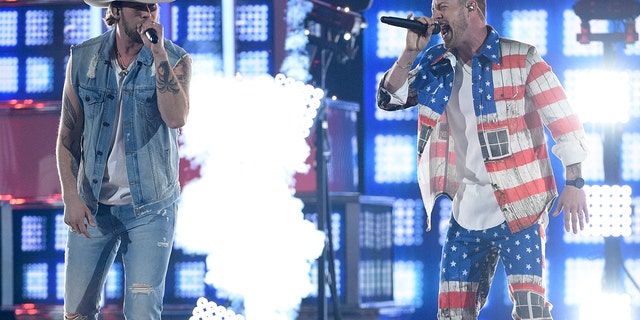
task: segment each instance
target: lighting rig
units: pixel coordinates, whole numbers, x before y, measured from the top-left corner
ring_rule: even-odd
[[[635,0],[579,0],[573,7],[576,14],[581,20],[580,33],[577,34],[577,41],[583,44],[587,44],[594,41],[602,42],[604,46],[604,61],[606,69],[621,69],[616,59],[619,49],[618,44],[622,43],[626,45],[635,43],[639,39],[635,20],[640,14],[640,3]],[[624,294],[626,290],[623,283],[623,273],[627,275],[637,289],[640,289],[629,271],[625,266],[621,250],[621,236],[605,236],[604,258],[605,262],[602,283],[602,293],[606,295]],[[613,186],[621,185],[620,149],[623,123],[615,123],[603,124],[603,147],[605,175],[603,183]],[[590,26],[590,20],[608,20],[612,22],[612,32],[606,33],[591,33]]]
[[[640,14],[640,3],[634,0],[579,0],[573,7],[576,14],[581,20],[581,31],[577,36],[577,40],[583,44],[587,44],[592,41],[609,42],[622,42],[629,44],[638,41],[638,33],[636,29],[635,20]],[[590,24],[590,20],[609,20],[613,22],[614,27],[614,31],[610,33],[591,33]]]
[[[335,61],[343,64],[355,58],[359,48],[357,38],[366,25],[361,14],[353,11],[348,7],[335,4],[331,4],[317,0],[309,0],[313,5],[312,10],[308,13],[304,22],[305,32],[308,39],[307,50],[311,59],[309,68],[312,74],[314,69],[319,69],[319,75],[315,76],[315,81],[319,82],[319,87],[326,91],[327,72],[331,63]],[[316,190],[317,218],[317,228],[326,233],[326,244],[323,252],[317,261],[318,275],[318,290],[317,303],[319,320],[328,319],[325,286],[328,285],[330,290],[333,310],[333,319],[340,320],[341,314],[336,284],[334,251],[332,239],[331,212],[331,204],[329,192],[328,171],[328,163],[331,157],[331,147],[329,143],[328,126],[328,105],[323,101],[323,105],[319,108],[315,126],[315,141],[316,157],[315,161],[317,192]],[[328,270],[324,269],[326,262]]]

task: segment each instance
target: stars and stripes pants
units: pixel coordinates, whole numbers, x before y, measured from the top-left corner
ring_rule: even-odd
[[[458,320],[477,319],[479,313],[486,301],[499,258],[502,262],[506,273],[510,297],[514,304],[512,312],[513,319],[543,320],[552,320],[550,312],[552,305],[546,301],[543,278],[545,234],[543,227],[537,224],[514,234],[511,233],[506,223],[486,230],[468,230],[462,227],[452,217],[442,253],[438,309],[438,319],[454,319]]]

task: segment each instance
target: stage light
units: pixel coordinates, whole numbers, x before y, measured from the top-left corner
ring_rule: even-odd
[[[270,32],[269,25],[269,7],[266,5],[241,5],[236,8],[236,31],[237,37],[240,41],[253,42],[263,42],[268,40]]]
[[[627,71],[588,69],[586,70],[569,70],[565,72],[565,80],[567,95],[578,113],[583,122],[606,124],[621,123],[627,123],[629,120],[629,111],[632,91],[631,74]],[[602,110],[603,106],[607,106],[605,111]]]
[[[622,136],[621,150],[622,168],[621,175],[623,180],[630,181],[640,181],[640,133],[624,133]]]
[[[0,60],[0,93],[16,93],[18,90],[18,57],[2,57]]]
[[[15,10],[11,10],[7,11],[0,11],[0,30],[3,30],[0,34],[0,46],[5,47],[9,47],[17,45],[18,39],[18,12]]]
[[[69,45],[73,45],[78,44],[85,40],[90,38],[91,32],[90,24],[91,22],[91,9],[73,9],[64,11],[64,44]]]
[[[375,156],[374,160],[375,166],[375,173],[374,178],[376,183],[383,184],[413,183],[417,180],[415,172],[416,163],[415,156],[416,151],[415,142],[415,136],[407,135],[377,135],[375,138]]]
[[[406,261],[396,261],[393,266],[394,268],[393,276],[394,288],[394,300],[397,305],[410,305],[419,308],[423,306],[423,291],[425,274],[424,276],[424,266],[422,262],[417,260],[413,261],[408,260]]]
[[[638,34],[635,28],[635,19],[640,13],[640,3],[634,0],[580,0],[572,7],[581,20],[581,25],[580,32],[577,36],[577,40],[581,43],[586,44],[592,41],[635,43],[638,39]],[[620,21],[624,26],[624,31],[615,30],[609,33],[592,33],[590,29],[590,20],[603,20]]]
[[[28,46],[36,46],[49,45],[53,44],[54,16],[54,10],[27,10],[25,16],[25,44]]]
[[[631,235],[631,218],[632,210],[631,205],[632,201],[631,197],[632,191],[630,186],[621,186],[596,185],[592,186],[585,186],[585,191],[588,197],[590,220],[587,228],[585,226],[584,236],[623,237]]]
[[[56,214],[54,218],[54,249],[57,251],[64,252],[66,245],[68,236],[69,228],[64,222],[64,214]]]
[[[376,40],[376,54],[377,58],[384,59],[388,58],[393,59],[397,58],[398,53],[402,51],[405,45],[405,40],[407,29],[395,27],[381,22],[380,18],[384,16],[401,17],[405,17],[413,11],[391,10],[382,10],[377,13],[375,21],[377,25],[375,29],[377,31]],[[440,36],[434,36],[430,38],[433,43],[442,41]],[[413,12],[415,16],[419,16],[424,15],[420,12]],[[401,111],[393,112],[391,114],[396,114]]]
[[[601,281],[603,273],[604,263],[604,259],[582,258],[567,258],[564,262],[564,275],[563,279],[564,283],[563,287],[564,289],[564,304],[571,306],[579,306],[591,296],[601,292]]]
[[[187,40],[196,42],[213,41],[219,41],[222,37],[222,33],[221,16],[222,14],[220,6],[210,5],[190,5],[187,10]]]
[[[237,71],[244,76],[250,76],[267,75],[269,74],[270,56],[268,51],[242,51],[237,54]]]
[[[58,262],[55,266],[56,270],[54,271],[56,272],[55,277],[55,285],[56,299],[60,301],[64,300],[64,294],[65,290],[64,286],[65,282],[64,283],[65,275],[65,266],[64,262]]]
[[[34,252],[45,251],[47,244],[47,217],[34,215],[22,216],[21,243],[21,250],[24,252]]]
[[[29,263],[23,265],[23,298],[30,299],[42,300],[48,298],[48,263]]]
[[[627,294],[594,294],[596,295],[591,295],[580,305],[579,314],[579,319],[584,320],[599,320],[604,319],[627,320],[631,320],[631,297]]]
[[[424,209],[421,201],[417,201],[414,199],[396,199],[394,203],[393,218],[394,234],[394,244],[399,247],[420,245],[424,242],[423,235],[424,231],[422,226],[424,219]]]
[[[175,263],[175,286],[174,291],[176,296],[180,298],[198,298],[205,295],[205,282],[204,282],[206,271],[206,265],[204,261],[188,261],[184,262]]]
[[[54,83],[54,58],[50,57],[30,57],[26,59],[26,87],[25,91],[28,93],[45,93],[52,92],[54,88],[53,81]]]
[[[519,40],[536,46],[539,53],[543,56],[547,54],[548,14],[547,10],[515,10],[511,11],[503,11],[503,22],[506,32],[506,37]]]

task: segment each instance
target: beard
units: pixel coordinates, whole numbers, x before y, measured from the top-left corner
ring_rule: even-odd
[[[445,49],[451,49],[456,47],[459,43],[459,35],[464,34],[469,26],[468,21],[465,19],[463,11],[460,12],[450,31],[447,39],[443,39]]]
[[[137,30],[137,26],[133,25],[132,25],[126,20],[124,16],[122,16],[121,19],[123,30],[126,35],[135,42],[143,45],[143,41],[140,35]]]

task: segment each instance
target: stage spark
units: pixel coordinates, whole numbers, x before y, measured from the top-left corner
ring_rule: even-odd
[[[176,245],[186,251],[207,255],[207,273],[205,282],[215,287],[218,294],[235,301],[242,300],[246,319],[295,319],[301,302],[313,289],[310,273],[311,266],[324,247],[325,234],[316,229],[314,224],[304,219],[302,201],[294,196],[294,174],[307,172],[310,168],[304,163],[311,150],[305,139],[309,134],[324,92],[284,75],[246,78],[201,78],[192,80],[190,112],[188,124],[184,127],[181,139],[181,154],[200,170],[200,177],[187,183],[183,189],[177,229]]]

